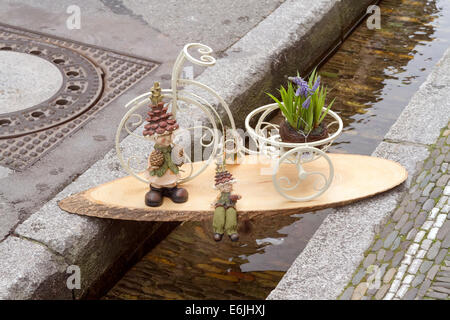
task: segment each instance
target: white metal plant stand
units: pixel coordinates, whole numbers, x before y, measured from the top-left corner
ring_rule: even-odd
[[[286,143],[281,141],[278,132],[278,126],[269,122],[266,117],[279,107],[276,103],[263,106],[252,111],[245,119],[245,127],[252,140],[256,143],[257,150],[250,150],[244,146],[242,137],[237,133],[235,124],[232,114],[228,105],[219,94],[206,85],[194,80],[181,78],[183,67],[187,61],[199,66],[208,67],[213,66],[217,61],[211,56],[212,48],[199,43],[190,43],[185,46],[177,58],[172,72],[171,89],[162,89],[165,98],[169,100],[168,105],[170,110],[175,117],[180,110],[191,107],[199,108],[211,123],[179,130],[187,134],[198,128],[205,132],[200,140],[201,146],[211,148],[210,155],[195,172],[186,151],[184,162],[191,165],[178,182],[183,183],[193,179],[203,172],[216,157],[220,157],[224,153],[229,155],[239,153],[262,154],[277,160],[272,177],[275,188],[281,195],[290,200],[297,201],[305,201],[313,199],[324,193],[332,183],[334,172],[332,162],[326,154],[327,149],[342,131],[343,125],[342,121],[336,113],[330,110],[327,116],[335,119],[328,126],[329,130],[337,124],[337,130],[327,138],[321,141],[304,143]],[[151,139],[142,135],[137,129],[143,124],[144,120],[139,111],[143,108],[147,108],[151,92],[147,92],[135,98],[127,104],[125,108],[130,108],[121,121],[116,134],[116,149],[121,165],[129,174],[146,183],[150,182],[141,174],[144,168],[132,166],[132,162],[146,163],[146,156],[133,154],[127,158],[122,151],[120,144],[120,136],[123,130],[136,139],[143,139],[149,143],[153,143]],[[316,191],[312,194],[305,196],[292,196],[289,192],[296,189],[310,175],[317,175],[323,178],[323,184],[314,186]],[[230,128],[226,131],[226,127],[215,107],[205,98],[196,93],[184,89],[183,86],[191,86],[201,90],[218,101],[220,106],[225,112],[225,117],[228,121]],[[306,172],[304,164],[324,157],[330,169],[327,175],[321,172]],[[278,177],[279,169],[283,163],[295,164],[298,172],[297,177]],[[196,58],[190,52],[196,49],[200,57]],[[256,127],[251,127],[250,123],[256,120]],[[205,142],[206,134],[210,137],[211,141]],[[296,178],[296,182],[290,182],[292,178]]]
[[[329,109],[327,117],[332,117],[334,121],[330,122],[326,128],[330,130],[337,125],[336,131],[324,139],[315,142],[299,143],[289,143],[281,141],[279,133],[279,126],[268,121],[267,118],[272,112],[279,108],[277,103],[272,103],[258,108],[249,113],[245,120],[245,127],[250,136],[255,142],[260,153],[275,159],[277,159],[272,176],[273,183],[276,189],[281,195],[290,200],[297,201],[307,201],[316,198],[325,192],[329,188],[334,176],[334,170],[332,162],[326,152],[333,142],[340,134],[343,128],[343,123],[340,117],[334,112]],[[302,184],[300,183],[313,174],[319,176],[323,179],[321,186],[316,180],[313,193],[306,196],[294,196],[288,192],[294,190]],[[324,172],[312,171],[310,172],[306,171],[304,164],[322,158],[326,160],[329,170],[327,176]],[[283,163],[292,164],[296,165],[297,177],[288,177],[284,176],[278,177],[279,169]],[[255,120],[257,121],[254,128],[249,124]],[[290,181],[295,178],[295,182]]]

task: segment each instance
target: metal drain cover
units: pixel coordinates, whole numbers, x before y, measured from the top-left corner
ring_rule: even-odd
[[[8,53],[13,53],[36,57],[42,59],[42,63],[49,64],[60,72],[62,79],[60,86],[50,96],[40,100],[36,96],[36,104],[10,107],[0,106],[0,166],[5,166],[15,170],[21,171],[27,168],[92,118],[100,110],[108,106],[110,102],[158,66],[155,62],[122,54],[101,48],[24,30],[0,24],[0,52],[3,57]],[[3,76],[0,80],[0,92],[3,83],[8,81],[8,77]]]
[[[0,106],[0,138],[5,138],[18,136],[46,129],[68,121],[82,114],[94,104],[102,92],[103,87],[103,83],[100,70],[86,58],[79,54],[71,50],[53,45],[32,40],[6,40],[0,39],[0,50],[25,53],[35,55],[50,62],[60,70],[63,78],[62,84],[59,90],[49,99],[27,109],[4,114],[1,113],[2,110]]]

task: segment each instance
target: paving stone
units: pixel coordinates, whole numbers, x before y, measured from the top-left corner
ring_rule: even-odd
[[[398,265],[402,259],[404,255],[404,253],[405,252],[401,251],[397,253],[396,253],[392,261],[392,267],[394,267],[398,266]]]
[[[392,300],[394,296],[394,293],[388,292],[383,299],[384,300]]]
[[[446,220],[447,216],[447,214],[446,214],[442,213],[444,214],[439,214],[436,219],[434,226],[434,227],[441,228]]]
[[[425,275],[423,274],[418,274],[413,280],[411,283],[412,288],[413,287],[416,287],[420,285],[424,280],[425,279]]]
[[[396,268],[390,268],[386,273],[383,278],[383,282],[385,283],[389,283],[391,281],[395,274],[397,270]]]
[[[386,251],[385,249],[380,249],[377,254],[377,261],[382,262],[384,258]]]
[[[372,250],[374,251],[378,251],[383,245],[383,241],[382,239],[378,239],[374,246],[373,246]]]
[[[435,281],[436,280],[437,281],[446,282],[450,283],[450,277],[436,277]]]
[[[389,291],[389,292],[393,292],[396,293],[399,288],[401,284],[401,281],[399,279],[395,279],[392,283],[390,288]]]
[[[423,231],[419,231],[416,235],[415,239],[414,237],[414,242],[419,243],[420,243],[425,235],[425,232]]]
[[[415,258],[417,259],[414,259],[410,266],[409,265],[408,272],[412,274],[416,274],[419,269],[420,265],[422,264],[423,260],[419,259]]]
[[[437,187],[435,188],[434,188],[430,195],[430,198],[436,199],[436,198],[440,197],[443,191],[443,188]]]
[[[411,214],[412,215],[415,217],[420,210],[425,201],[429,198],[427,197],[422,196],[417,199],[418,204],[415,208]]]
[[[427,279],[425,279],[419,289],[418,294],[419,297],[423,297],[430,286],[431,284],[431,280]]]
[[[429,239],[426,239],[422,241],[421,246],[422,249],[427,250],[431,247],[432,243],[433,242]]]
[[[431,261],[425,260],[420,267],[419,271],[424,274],[430,269],[433,264],[433,261]]]
[[[432,284],[435,286],[441,287],[450,288],[450,282],[442,282],[436,281]]]
[[[406,237],[407,240],[411,240],[414,239],[418,231],[417,229],[413,229],[409,231]],[[412,225],[412,222],[411,223]]]
[[[395,230],[391,232],[386,238],[383,245],[385,249],[391,247],[392,244],[396,238],[398,234],[398,232],[399,231]]]
[[[382,285],[375,295],[375,299],[378,300],[382,300],[385,295],[390,287],[390,284],[388,283],[386,283]]]
[[[417,296],[418,290],[418,288],[410,288],[406,294],[404,295],[403,300],[415,300],[413,299]]]
[[[427,173],[426,171],[422,171],[416,180],[417,184],[418,183],[422,182],[425,177],[426,177]]]
[[[450,206],[449,205],[445,205],[442,209],[442,212],[445,213],[449,213],[450,209]]]
[[[448,196],[442,196],[439,200],[437,204],[436,205],[437,208],[441,208],[446,204],[448,200]]]
[[[395,226],[395,230],[396,228],[397,230],[402,228],[404,224],[408,221],[409,217],[409,214],[405,213],[404,213],[401,218]]]
[[[448,295],[446,294],[433,291],[429,292],[427,292],[426,295],[428,297],[430,297],[438,299],[446,299]]]
[[[433,225],[434,221],[427,220],[420,228],[421,229],[426,231],[430,230]]]
[[[435,261],[436,264],[441,264],[445,257],[447,253],[447,249],[441,249],[439,253],[436,257],[434,261]]]
[[[435,202],[433,199],[428,199],[424,204],[422,207],[423,210],[427,211],[431,210],[434,206]]]
[[[445,196],[450,196],[450,186],[447,186],[444,188],[444,192],[443,192]]]
[[[353,293],[354,289],[354,287],[348,287],[341,296],[340,299],[341,300],[350,300],[351,297]]]
[[[440,211],[439,208],[435,207],[436,208],[433,208],[429,214],[428,219],[430,220],[434,220],[436,217],[439,211]]]
[[[416,228],[421,226],[425,221],[427,219],[428,213],[423,211],[424,212],[422,212],[417,216],[415,220],[414,225]]]
[[[430,260],[433,260],[437,255],[439,251],[441,245],[441,241],[437,241],[433,243],[433,244],[429,250],[427,254],[427,258]]]
[[[433,265],[429,271],[428,272],[426,277],[428,278],[426,279],[433,280],[435,278],[436,274],[439,270],[440,265]]]
[[[366,292],[368,287],[366,282],[362,282],[356,287],[352,295],[351,299],[354,300],[359,300],[363,297]]]
[[[366,269],[364,268],[360,268],[360,270],[355,275],[352,280],[352,284],[355,285],[359,284],[361,280],[364,276],[366,273]]]
[[[435,286],[433,286],[430,288],[436,292],[442,292],[440,293],[450,294],[450,289],[443,287]]]
[[[420,188],[424,188],[428,183],[430,180],[432,176],[432,174],[431,173],[427,174],[423,181],[419,184]],[[429,170],[433,167],[431,166],[426,164],[425,167],[428,171]]]
[[[441,246],[444,248],[449,248],[450,246],[450,233],[447,233],[446,237],[445,237],[444,241],[443,241]]]
[[[390,233],[392,233],[393,228],[394,230],[394,225],[395,224],[391,223],[390,224],[385,226],[383,230],[382,230],[380,234],[380,238],[384,238],[388,237]]]
[[[397,208],[392,217],[393,221],[397,222],[398,221],[399,221],[404,212],[405,208],[406,207],[402,206],[398,208]]]
[[[416,255],[417,258],[423,259],[425,256],[427,252],[425,250],[421,249],[420,249]]]
[[[435,160],[435,164],[437,165],[441,165],[445,158],[445,155],[444,154],[440,154]]]
[[[442,163],[440,171],[444,173],[446,173],[448,169],[449,163],[443,162],[445,163]]]
[[[394,252],[399,246],[401,242],[401,238],[399,237],[397,237],[394,241],[393,246],[392,244],[391,248]]]
[[[396,295],[398,298],[402,299],[408,290],[410,286],[406,284],[405,284],[401,286],[398,291]]]
[[[416,202],[412,200],[410,200],[407,205],[405,209],[405,212],[409,213],[413,211],[416,205]]]
[[[434,240],[436,239],[437,234],[439,230],[439,228],[433,227],[429,232],[427,236],[427,239]]]
[[[448,181],[450,177],[450,175],[445,174],[445,176],[444,174],[441,178],[440,177],[436,183],[436,186],[444,187],[446,186]]]
[[[394,252],[390,250],[387,250],[384,256],[384,261],[390,261],[394,255]]]
[[[423,189],[422,194],[422,195],[428,197],[430,194],[432,190],[435,185],[435,184],[431,182]]]
[[[409,255],[415,255],[417,252],[420,246],[418,245],[420,244],[414,243],[408,248],[407,253]]]
[[[422,194],[422,190],[420,189],[418,190],[411,195],[411,200],[417,201],[419,199]],[[415,207],[411,210],[406,212],[411,212],[413,211]]]
[[[413,227],[414,223],[412,220],[410,220],[406,222],[403,226],[400,231],[400,234],[404,235],[408,233],[411,229]]]
[[[409,247],[411,243],[411,241],[403,241],[401,244],[402,251],[403,250],[407,250]]]
[[[374,253],[370,253],[365,259],[363,263],[363,266],[366,268],[374,263],[376,259],[376,254]]]
[[[410,285],[415,277],[414,275],[409,274],[407,275],[406,275],[402,282],[405,284],[406,284]]]
[[[448,271],[439,271],[437,274],[437,276],[444,277],[450,277],[450,272]]]

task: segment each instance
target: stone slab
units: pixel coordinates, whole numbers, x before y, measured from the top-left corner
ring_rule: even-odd
[[[450,48],[439,61],[427,79],[420,87],[404,110],[401,115],[388,132],[384,138],[396,141],[407,141],[413,143],[419,143],[427,145],[434,144],[442,128],[446,127],[449,119],[450,109],[450,91],[446,88],[450,87]],[[417,129],[424,128],[424,130]]]
[[[67,278],[66,270],[68,266],[62,257],[56,255],[43,245],[35,242],[13,236],[0,243],[0,268],[1,272],[0,283],[0,299],[37,299],[41,298],[52,299],[70,299],[72,296],[72,291],[68,289],[66,284]]]

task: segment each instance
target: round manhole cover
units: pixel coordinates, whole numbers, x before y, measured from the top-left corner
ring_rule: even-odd
[[[103,87],[102,78],[98,68],[86,58],[71,50],[53,45],[32,40],[26,41],[16,39],[12,40],[0,40],[0,138],[14,137],[46,129],[71,120],[77,117],[91,107],[100,97]]]

